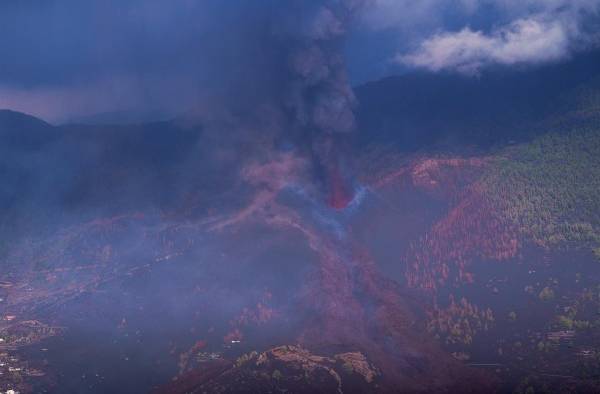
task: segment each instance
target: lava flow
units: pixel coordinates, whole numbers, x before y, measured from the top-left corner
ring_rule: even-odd
[[[407,392],[423,390],[423,381],[430,381],[425,390],[440,390],[449,386],[461,392],[478,392],[476,388],[464,386],[453,378],[461,373],[479,381],[478,376],[464,370],[460,364],[442,352],[437,345],[424,335],[409,303],[401,296],[397,284],[381,275],[368,249],[352,236],[350,223],[340,221],[336,211],[347,207],[352,198],[343,181],[339,167],[331,165],[330,180],[332,189],[328,201],[329,208],[321,209],[318,200],[302,207],[278,202],[276,198],[267,199],[259,208],[254,207],[249,215],[232,214],[236,221],[226,218],[221,219],[229,229],[239,234],[245,226],[260,227],[266,224],[298,245],[306,244],[316,257],[308,262],[311,271],[293,298],[298,300],[293,313],[303,318],[298,327],[289,332],[287,338],[289,344],[300,344],[303,348],[287,348],[284,360],[288,361],[306,356],[304,349],[334,349],[354,352],[372,363],[375,375],[379,376],[379,391],[391,390],[401,384]],[[279,191],[285,190],[287,183],[285,179],[300,179],[296,174],[278,172],[279,180],[271,182],[279,185]],[[197,392],[214,388],[214,376],[195,381]],[[321,226],[312,209],[320,209],[320,219],[338,226]],[[269,319],[288,318],[285,313],[269,313]],[[235,369],[221,374],[230,376],[231,381],[237,380]],[[234,338],[240,339],[245,328],[237,327]],[[331,229],[343,228],[344,237]],[[482,385],[480,390],[486,390],[488,386]],[[242,208],[241,212],[248,212],[248,208]],[[284,350],[272,350],[278,353]]]
[[[14,278],[14,290],[5,302],[15,321],[38,319],[44,324],[66,328],[65,333],[55,332],[67,341],[83,337],[90,352],[103,350],[110,364],[94,362],[89,367],[98,371],[98,391],[114,388],[102,379],[120,369],[130,374],[154,373],[148,384],[161,385],[179,370],[178,384],[164,390],[177,393],[180,386],[188,392],[209,390],[223,376],[241,371],[232,367],[252,358],[253,351],[262,351],[281,360],[325,360],[351,357],[366,374],[364,391],[392,390],[397,384],[417,393],[425,381],[429,390],[458,385],[457,374],[472,375],[439,348],[423,331],[410,303],[401,295],[398,285],[381,275],[368,248],[352,235],[352,217],[366,208],[358,203],[357,209],[340,216],[338,210],[349,205],[340,170],[332,172],[333,196],[326,205],[310,179],[307,160],[287,152],[259,164],[249,164],[241,171],[243,182],[238,192],[247,202],[189,217],[184,221],[171,219],[167,211],[160,215],[130,215],[75,225],[40,241],[33,240],[14,250],[14,267],[30,262],[28,274]],[[53,356],[53,345],[45,345],[55,366],[65,357],[72,364],[74,356],[85,368],[85,354],[70,355],[64,348]],[[149,353],[162,367],[143,369]],[[221,371],[218,376],[193,372],[210,370],[212,364]],[[142,342],[146,352],[131,353],[127,348],[138,349]],[[90,345],[85,335],[94,335],[96,345]],[[122,382],[122,377],[116,376],[105,381]],[[318,368],[334,368],[326,362]],[[232,376],[226,384],[233,385],[236,379]],[[462,392],[470,392],[464,387],[455,387]],[[194,381],[185,382],[191,372]],[[99,329],[106,338],[97,338]],[[74,369],[73,376],[82,376]]]

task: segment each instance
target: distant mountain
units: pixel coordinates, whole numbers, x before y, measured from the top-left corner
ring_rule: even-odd
[[[453,141],[460,144],[476,144],[483,146],[505,143],[512,140],[522,140],[544,130],[535,129],[538,123],[575,110],[581,111],[582,105],[598,108],[600,85],[600,52],[595,51],[563,63],[522,70],[491,69],[475,77],[441,73],[437,74],[415,72],[400,76],[391,77],[357,87],[356,94],[360,103],[357,112],[361,143],[380,142],[393,144],[404,150],[412,150],[426,147],[436,143]]]
[[[0,110],[0,139],[5,149],[9,146],[12,148],[29,149],[33,149],[52,139],[52,132],[53,126],[35,117],[18,112],[7,110]]]
[[[123,110],[121,111],[106,112],[70,118],[60,123],[63,124],[99,125],[127,125],[149,123],[169,120],[175,117],[174,116],[159,110]]]
[[[198,143],[202,131],[201,127],[184,127],[176,122],[161,122],[138,125],[106,126],[76,125],[54,126],[34,117],[11,111],[0,111],[0,173],[2,180],[0,187],[0,209],[3,215],[2,223],[9,228],[14,220],[24,223],[26,217],[37,222],[47,215],[62,214],[82,207],[115,210],[122,210],[132,206],[148,205],[165,203],[173,193],[183,193],[186,185],[207,184],[208,165],[198,165],[195,173],[181,168],[203,160],[209,156]],[[189,183],[182,178],[190,179]]]
[[[49,127],[50,125],[42,120],[26,114],[6,109],[0,109],[0,130],[4,131],[10,128],[18,128],[24,132],[28,132],[27,131],[37,127],[43,128],[44,127]]]

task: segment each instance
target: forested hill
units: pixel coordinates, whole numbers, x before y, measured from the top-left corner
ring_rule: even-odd
[[[545,129],[539,127],[539,123],[548,123],[573,112],[589,117],[591,108],[597,113],[600,109],[600,51],[595,51],[565,62],[526,70],[512,69],[500,69],[488,70],[477,76],[468,76],[442,73],[438,74],[414,72],[369,83],[355,88],[360,105],[357,112],[360,128],[360,144],[379,142],[395,145],[402,150],[414,150],[424,148],[436,143],[476,144],[483,147],[528,139],[534,134],[543,133]],[[587,113],[582,113],[583,108],[587,109]]]

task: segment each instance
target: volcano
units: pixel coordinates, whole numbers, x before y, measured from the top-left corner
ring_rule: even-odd
[[[199,177],[196,185],[180,190],[166,190],[162,172],[140,180],[137,168],[156,162],[153,125],[119,134],[105,134],[105,129],[89,130],[104,147],[99,160],[111,159],[66,190],[73,212],[48,229],[46,216],[54,207],[35,203],[18,207],[34,214],[28,235],[12,241],[6,258],[7,274],[3,276],[4,332],[11,368],[31,377],[20,384],[14,373],[4,375],[10,384],[26,392],[48,387],[59,392],[77,389],[84,378],[91,392],[155,390],[168,392],[239,391],[241,379],[250,391],[288,387],[303,393],[322,390],[393,391],[398,384],[415,393],[454,387],[463,392],[478,391],[456,378],[461,375],[488,388],[484,375],[467,370],[424,334],[416,301],[403,293],[396,283],[382,276],[367,246],[354,234],[360,218],[369,214],[376,190],[353,193],[337,162],[329,168],[327,198],[313,180],[311,160],[297,153],[258,150],[241,163],[218,159],[218,174],[232,176],[223,184],[223,178]],[[206,161],[223,155],[207,157],[194,153],[195,162],[180,163],[180,154],[162,156],[161,171],[208,167]],[[158,198],[149,206],[123,204],[124,195],[130,203],[141,197],[133,180],[165,190],[169,199]],[[71,133],[69,128],[49,128],[52,143],[80,147],[91,134]],[[185,140],[210,141],[201,128],[182,129],[176,124],[160,124],[173,130]],[[52,158],[58,166],[88,168],[89,155]],[[172,138],[160,141],[161,152],[184,152],[188,147]],[[87,218],[77,212],[79,203],[92,197],[99,207]],[[136,155],[125,158],[114,155],[132,141],[137,141]],[[44,173],[45,167],[29,169],[30,180]],[[90,180],[107,187],[83,191]],[[303,386],[295,385],[297,373],[308,374]],[[131,163],[124,174],[121,159]],[[131,180],[123,184],[112,182],[121,177]],[[121,191],[115,195],[111,185],[119,185]],[[171,387],[165,383],[175,376],[177,380]],[[42,378],[35,378],[37,371],[44,371]]]
[[[600,307],[599,234],[600,141],[597,78],[586,58],[587,69],[570,63],[524,74],[490,74],[475,82],[462,77],[407,75],[356,88],[358,129],[326,132],[307,116],[324,108],[315,104],[306,114],[272,119],[229,113],[218,120],[193,113],[167,121],[135,124],[52,125],[21,113],[0,111],[0,199],[3,207],[0,286],[0,388],[3,392],[234,393],[240,392],[349,393],[450,393],[543,392],[556,387],[563,392],[598,393],[598,311]],[[474,93],[455,110],[431,115],[430,102],[441,100],[440,108],[454,108],[456,86]],[[589,71],[552,85],[554,77],[573,69]],[[318,80],[301,92],[330,87],[330,79]],[[497,132],[470,138],[474,128],[485,126]],[[486,102],[490,86],[503,93]],[[409,138],[416,124],[425,134]],[[424,95],[405,96],[406,86]],[[290,149],[280,149],[281,141],[293,141]],[[464,110],[475,103],[485,112]],[[514,138],[517,126],[529,131]],[[348,95],[340,112],[346,115]]]

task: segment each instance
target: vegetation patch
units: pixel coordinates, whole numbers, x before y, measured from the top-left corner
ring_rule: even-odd
[[[541,247],[590,247],[596,255],[600,257],[600,135],[597,127],[546,134],[529,143],[511,147],[497,157],[482,179],[489,196],[521,233]]]

